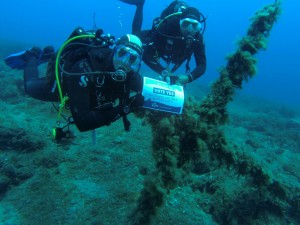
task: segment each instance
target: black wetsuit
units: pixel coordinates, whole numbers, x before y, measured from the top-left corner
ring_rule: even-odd
[[[97,48],[95,49],[90,49],[80,55],[76,54],[72,57],[72,62],[65,62],[65,70],[75,74],[71,75],[64,75],[63,86],[69,98],[69,105],[75,124],[80,131],[85,131],[94,129],[109,124],[119,118],[123,114],[122,104],[118,104],[118,100],[123,103],[127,101],[130,93],[130,91],[139,92],[142,90],[142,77],[137,73],[128,73],[125,82],[118,82],[113,80],[110,73],[115,71],[112,58],[113,54],[113,50],[108,48]],[[49,84],[45,78],[39,78],[37,67],[37,58],[31,57],[27,63],[24,72],[24,81],[26,93],[35,98],[45,101],[58,101],[58,95],[52,93],[53,83]],[[98,74],[87,74],[94,71],[102,71]],[[53,76],[53,63],[49,62],[52,66],[51,76]],[[48,68],[48,74],[51,69]]]
[[[143,15],[143,4],[137,5],[137,9],[134,18],[132,26],[132,32],[140,38],[144,45],[143,60],[151,69],[160,74],[167,68],[160,64],[159,60],[162,59],[168,63],[173,63],[174,65],[170,72],[175,72],[184,62],[188,62],[193,54],[194,56],[196,66],[193,70],[189,71],[188,63],[186,65],[186,72],[190,74],[190,81],[195,80],[205,73],[206,69],[206,60],[205,47],[202,35],[197,33],[191,45],[186,44],[186,40],[183,40],[180,32],[179,21],[179,17],[175,16],[162,23],[157,30],[153,28],[152,30],[141,30]],[[170,43],[174,43],[171,46]]]

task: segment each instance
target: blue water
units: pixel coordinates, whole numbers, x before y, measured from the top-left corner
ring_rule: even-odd
[[[131,31],[131,23],[135,7],[126,5],[116,0],[64,0],[46,0],[42,1],[30,0],[1,1],[0,18],[1,23],[0,40],[7,40],[28,43],[28,47],[33,44],[42,47],[50,44],[58,48],[64,41],[75,27],[79,25],[88,29],[93,28],[94,23],[93,18],[95,12],[95,19],[97,26],[118,37]],[[258,53],[258,73],[244,88],[242,92],[251,95],[262,97],[272,101],[291,105],[300,106],[300,88],[300,71],[299,62],[300,43],[299,19],[300,4],[294,0],[283,0],[283,13],[272,31],[267,51]],[[225,56],[234,51],[236,47],[236,41],[245,34],[249,24],[249,20],[256,10],[273,1],[261,0],[233,0],[229,1],[219,0],[186,0],[189,4],[197,7],[203,14],[208,16],[205,36],[208,65],[206,74],[195,82],[210,84],[218,77],[218,68],[225,64]],[[147,29],[151,27],[152,21],[172,0],[146,0],[143,28]]]

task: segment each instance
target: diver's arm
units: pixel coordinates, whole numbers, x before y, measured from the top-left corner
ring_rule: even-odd
[[[141,31],[143,19],[143,8],[145,0],[119,0],[121,1],[128,4],[132,5],[136,5],[137,8],[136,9],[132,25],[132,33],[135,34]]]
[[[79,131],[83,132],[95,129],[106,125],[107,127],[111,123],[117,120],[121,116],[120,113],[120,108],[118,107],[112,107],[114,108],[97,111],[88,111],[81,114],[76,117],[73,112],[72,114],[73,114],[74,121]]]
[[[142,27],[143,17],[143,12],[144,0],[142,4],[137,4],[136,7],[137,7],[136,10],[133,21],[132,26],[132,33],[135,34],[141,31]]]
[[[191,72],[189,76],[190,82],[198,78],[204,74],[206,70],[206,58],[205,47],[202,36],[199,41],[195,44],[194,55],[196,63],[196,68],[192,71]]]

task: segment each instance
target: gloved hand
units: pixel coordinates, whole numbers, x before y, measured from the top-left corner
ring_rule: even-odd
[[[182,86],[189,82],[189,77],[186,75],[179,75],[177,76],[170,72],[166,70],[163,71],[161,76],[159,76],[160,79],[166,82],[170,85],[180,85]]]
[[[177,76],[174,75],[166,77],[166,82],[170,85],[178,85],[182,86],[189,82],[189,79],[187,75],[179,75]]]
[[[128,106],[132,109],[137,108],[143,106],[144,102],[144,97],[140,92],[138,93],[134,96],[130,97],[128,101]]]
[[[130,126],[130,122],[127,118],[127,114],[131,113],[136,108],[141,107],[144,103],[144,96],[140,93],[138,93],[134,96],[130,97],[126,103],[127,104],[121,104],[117,107],[118,113],[118,117],[116,118],[123,117],[123,122],[125,131],[129,131]]]
[[[176,84],[177,85],[181,85],[182,86],[189,82],[190,81],[188,76],[186,75],[178,75],[176,81],[175,85]]]
[[[172,75],[171,76],[167,76],[165,79],[165,81],[168,83],[166,84],[172,85],[176,84],[178,79],[178,76]]]
[[[137,108],[143,106],[144,102],[144,96],[140,93],[138,93],[134,96],[130,97],[126,103],[127,104],[121,105],[119,105],[119,114],[122,116],[126,115],[130,113],[136,109]]]
[[[160,80],[164,81],[170,85],[172,85],[176,83],[177,78],[178,77],[172,74],[174,73],[172,73],[167,70],[163,70],[160,76],[159,77]]]

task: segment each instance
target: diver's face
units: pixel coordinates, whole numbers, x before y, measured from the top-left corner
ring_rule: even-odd
[[[141,62],[141,55],[136,51],[128,47],[120,45],[121,46],[117,46],[115,50],[113,60],[114,66],[116,70],[122,70],[127,73],[132,71],[137,72],[139,69]]]
[[[180,20],[180,31],[182,35],[187,36],[195,36],[195,34],[201,30],[201,23],[198,21],[194,19],[189,18],[185,18]]]

